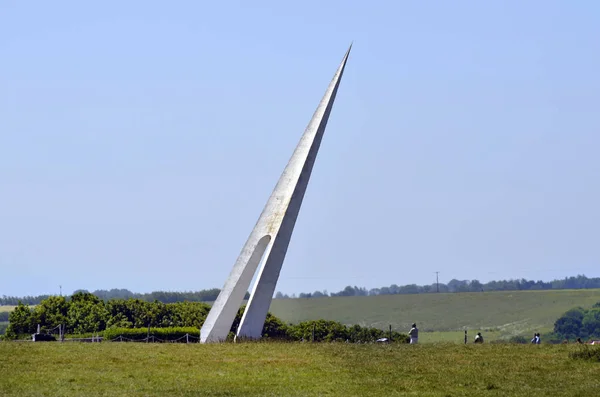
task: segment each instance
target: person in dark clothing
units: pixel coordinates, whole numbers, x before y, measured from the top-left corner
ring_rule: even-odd
[[[418,329],[415,322],[414,324],[413,322],[411,330],[409,332],[410,340],[410,344],[414,344],[418,343]]]
[[[484,342],[483,338],[481,334],[481,332],[478,332],[475,338],[474,343],[482,343]]]

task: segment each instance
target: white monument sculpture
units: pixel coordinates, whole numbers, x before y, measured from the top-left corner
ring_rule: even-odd
[[[239,326],[236,338],[260,339],[266,317],[302,202],[343,73],[351,46],[344,57],[294,152],[264,208],[221,291],[213,305],[201,329],[201,343],[225,341],[258,266],[262,259],[262,264],[254,287]]]

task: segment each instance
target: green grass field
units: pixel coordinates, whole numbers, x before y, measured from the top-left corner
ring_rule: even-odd
[[[347,324],[356,324],[378,327],[385,329],[391,324],[396,330],[409,330],[412,322],[417,322],[422,334],[420,338],[424,341],[461,341],[464,334],[461,330],[468,329],[471,338],[478,329],[495,338],[508,338],[515,335],[529,336],[535,332],[546,332],[551,330],[555,321],[566,311],[577,306],[589,307],[600,300],[600,290],[594,289],[581,290],[519,291],[472,293],[423,294],[415,295],[391,295],[368,297],[344,297],[301,299],[277,299],[273,301],[270,311],[288,323],[321,318],[338,321]]]
[[[17,306],[5,305],[0,305],[0,312],[11,312]]]
[[[415,396],[581,396],[596,395],[600,389],[600,363],[570,359],[568,353],[581,347],[573,345],[460,345],[452,344],[390,345],[307,344],[299,343],[289,344],[267,343],[207,345],[86,343],[36,343],[0,342],[0,395],[5,396],[310,396]]]

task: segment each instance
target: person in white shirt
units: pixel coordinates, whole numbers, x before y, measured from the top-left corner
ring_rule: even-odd
[[[415,322],[414,324],[413,322],[411,330],[409,332],[410,340],[410,344],[414,344],[418,343],[418,329]]]
[[[483,338],[480,332],[478,332],[475,338],[474,343],[483,343]]]

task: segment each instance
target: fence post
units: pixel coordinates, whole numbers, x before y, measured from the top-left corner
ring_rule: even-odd
[[[389,340],[391,344],[392,341],[392,326],[390,323],[389,328]]]
[[[190,343],[189,342],[189,334],[186,333],[185,337],[186,335],[186,344]]]

